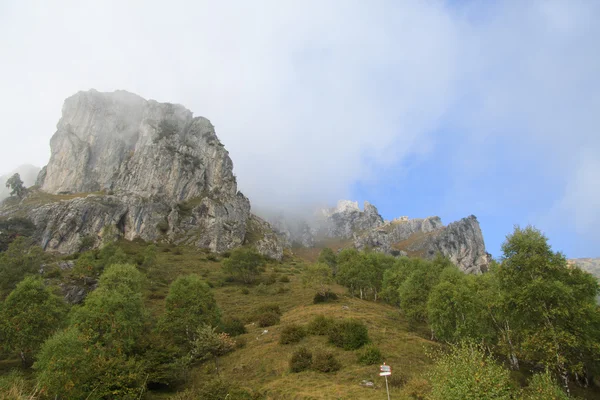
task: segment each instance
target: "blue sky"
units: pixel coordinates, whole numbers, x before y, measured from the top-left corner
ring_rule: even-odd
[[[183,104],[197,115],[208,117],[231,155],[241,189],[257,207],[296,212],[343,198],[372,201],[386,217],[439,215],[446,224],[471,214],[478,216],[489,251],[499,257],[500,244],[515,224],[534,224],[548,235],[553,246],[571,257],[600,256],[600,75],[600,24],[600,2],[584,0],[478,1],[307,0],[302,2],[283,2],[278,0],[222,1],[74,1],[11,0],[0,2],[0,46],[3,58],[0,68],[1,172],[9,171],[23,162],[43,166],[49,158],[49,140],[55,129],[64,99],[80,90],[129,90],[147,98]]]

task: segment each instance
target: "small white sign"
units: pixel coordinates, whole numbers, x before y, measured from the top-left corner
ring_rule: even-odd
[[[384,372],[391,372],[391,367],[387,365],[381,365],[380,368],[381,371]]]
[[[387,372],[380,372],[380,374],[378,375],[383,376],[390,376],[391,374],[391,372],[389,371]]]

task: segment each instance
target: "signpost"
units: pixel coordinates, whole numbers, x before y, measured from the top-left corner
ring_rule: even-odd
[[[384,362],[383,365],[380,365],[380,376],[384,376],[385,378],[386,384],[386,388],[388,400],[390,400],[389,388],[388,385],[387,376],[391,375],[391,367]]]

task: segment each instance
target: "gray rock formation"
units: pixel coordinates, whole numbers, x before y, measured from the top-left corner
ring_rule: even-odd
[[[479,273],[487,271],[491,257],[486,251],[482,233],[478,222],[475,216],[470,216],[444,227],[439,217],[430,217],[423,219],[415,219],[409,220],[405,219],[388,222],[382,226],[362,235],[357,235],[355,239],[355,246],[361,250],[367,247],[390,254],[398,255],[404,252],[409,255],[431,258],[439,253],[448,258],[463,271],[470,273]]]
[[[51,159],[37,178],[42,191],[32,193],[20,204],[3,205],[0,215],[24,214],[32,220],[39,231],[44,249],[67,253],[78,251],[81,240],[89,236],[99,244],[107,231],[131,240],[139,237],[148,241],[166,240],[198,246],[221,252],[243,244],[246,238],[246,228],[250,213],[250,202],[238,190],[231,159],[216,135],[212,124],[205,118],[192,116],[191,112],[180,105],[150,101],[124,91],[102,93],[92,90],[78,93],[65,101],[62,117],[51,140]],[[280,259],[282,251],[269,249],[270,255]]]
[[[354,202],[346,200],[340,200],[335,208],[323,210],[319,229],[319,233],[327,237],[332,237],[348,239],[352,238],[356,233],[376,228],[384,224],[383,218],[379,214],[377,208],[366,201],[364,203],[364,209],[362,212],[358,206],[358,202]]]

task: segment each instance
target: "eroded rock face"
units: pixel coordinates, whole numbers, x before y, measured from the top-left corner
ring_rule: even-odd
[[[250,217],[250,201],[238,190],[231,159],[216,135],[212,124],[205,118],[195,116],[182,106],[148,100],[127,92],[100,93],[92,90],[78,93],[65,101],[62,117],[51,140],[51,159],[37,178],[42,191],[33,193],[20,204],[2,207],[0,216],[25,215],[36,225],[44,249],[67,253],[78,252],[82,239],[91,238],[98,246],[106,232],[130,240],[141,238],[147,241],[165,240],[193,245],[221,252],[245,244],[247,222]],[[263,247],[273,258],[281,258],[282,249],[269,247],[266,227]]]
[[[439,217],[430,217],[423,219],[415,219],[409,220],[405,219],[389,222],[377,228],[355,238],[355,246],[360,249],[369,248],[391,254],[398,255],[404,252],[410,255],[432,258],[439,253],[448,258],[463,271],[470,273],[479,273],[487,271],[491,257],[486,251],[482,233],[478,222],[475,216],[471,216],[444,226]]]
[[[355,233],[376,228],[384,224],[383,218],[379,214],[377,208],[366,201],[364,203],[364,211],[359,210],[358,203],[346,200],[340,200],[336,208],[322,211],[323,217],[318,232],[327,237],[331,237],[349,239],[353,237]]]
[[[72,193],[107,191],[131,193],[143,197],[162,197],[174,201],[182,201],[206,195],[235,197],[237,190],[236,180],[233,175],[233,165],[228,153],[218,139],[211,123],[205,118],[192,116],[191,112],[180,105],[146,100],[134,94],[123,91],[103,93],[92,90],[87,92],[80,92],[66,100],[63,107],[63,115],[51,140],[51,158],[40,179],[42,190],[55,194],[67,192]]]

